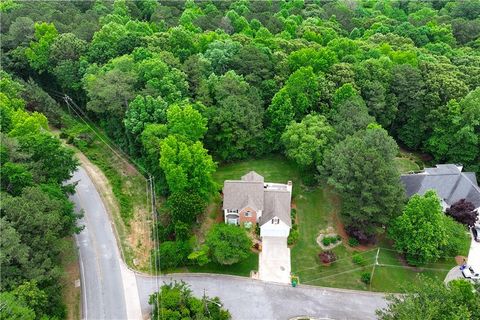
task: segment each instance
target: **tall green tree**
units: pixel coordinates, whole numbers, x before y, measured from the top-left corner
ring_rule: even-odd
[[[30,42],[30,47],[25,50],[25,54],[32,68],[36,70],[41,73],[48,70],[49,66],[49,63],[51,47],[58,35],[58,32],[53,23],[35,23],[35,41]]]
[[[322,163],[325,151],[330,145],[334,133],[334,129],[329,124],[324,116],[309,114],[299,123],[293,122],[287,126],[285,131],[282,135],[281,139],[285,149],[285,153],[287,157],[293,160],[300,166],[304,168],[308,168]]]
[[[138,95],[134,100],[129,103],[125,114],[124,121],[125,128],[133,134],[136,135],[141,134],[146,127],[147,126],[152,123],[166,123],[166,115],[168,107],[168,104],[160,97],[155,98],[149,95],[145,96]]]
[[[160,142],[160,166],[164,172],[169,189],[172,193],[181,192],[195,192],[205,198],[212,194],[216,189],[216,185],[213,180],[212,175],[216,168],[216,165],[200,141],[192,142],[182,136],[174,135],[170,135]]]
[[[201,113],[195,109],[189,104],[184,105],[180,105],[176,104],[169,107],[167,113],[167,126],[169,134],[177,134],[186,137],[192,141],[196,141],[202,139],[207,130],[207,119],[203,117]]]
[[[478,163],[480,155],[480,88],[477,89],[468,94],[465,98],[459,102],[452,100],[444,107],[442,107],[432,112],[433,123],[433,131],[426,143],[426,149],[433,154],[437,161],[441,161],[456,162],[466,164],[471,164]]]
[[[206,102],[209,107],[207,113],[209,119],[208,130],[205,140],[206,145],[212,152],[217,157],[222,160],[228,161],[245,158],[249,156],[261,154],[262,150],[263,126],[262,122],[263,114],[262,102],[257,89],[251,86],[240,76],[233,71],[229,71],[225,75],[218,77],[213,75],[208,79],[210,103]]]
[[[385,130],[377,126],[371,126],[366,130],[362,130],[340,142],[326,155],[320,172],[326,172],[328,179],[328,183],[335,188],[342,198],[342,205],[341,212],[348,232],[362,242],[368,242],[373,241],[379,227],[386,226],[390,223],[392,219],[399,215],[403,204],[404,190],[401,184],[399,174],[394,165],[394,158],[398,150],[396,143]]]

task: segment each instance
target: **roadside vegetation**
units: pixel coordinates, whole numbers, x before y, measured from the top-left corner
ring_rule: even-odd
[[[26,102],[23,97],[26,88],[20,83],[15,81],[5,71],[0,71],[1,125],[0,164],[1,162],[0,219],[0,264],[1,274],[0,297],[1,304],[0,319],[25,319],[64,318],[68,315],[65,303],[76,299],[63,300],[62,292],[71,292],[74,284],[62,281],[65,271],[62,267],[62,259],[70,255],[62,252],[72,250],[70,237],[82,229],[76,226],[76,220],[80,217],[75,213],[73,204],[68,200],[68,196],[74,189],[74,185],[62,185],[72,175],[78,164],[73,151],[63,146],[60,140],[49,132],[47,118],[40,113],[35,112],[31,113],[26,110]]]
[[[149,299],[149,304],[153,306],[151,314],[151,320],[158,320],[183,319],[227,320],[231,319],[230,313],[222,307],[221,300],[217,297],[212,298],[204,295],[200,298],[195,297],[187,284],[183,282],[175,282],[162,285],[159,292],[152,294]]]

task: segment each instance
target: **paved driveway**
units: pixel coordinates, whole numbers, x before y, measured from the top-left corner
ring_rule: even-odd
[[[268,281],[289,284],[290,282],[291,262],[290,257],[290,250],[287,245],[287,237],[274,237],[264,236],[262,239],[262,250],[259,256],[259,278],[264,281]]]

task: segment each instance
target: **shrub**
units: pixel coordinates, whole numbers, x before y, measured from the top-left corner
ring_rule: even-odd
[[[360,245],[361,244],[368,244],[375,243],[376,239],[375,234],[367,233],[366,230],[361,229],[361,226],[357,225],[346,226],[346,230],[349,236],[357,239]]]
[[[358,254],[354,254],[352,257],[352,262],[355,264],[362,266],[366,265],[366,260],[362,255]]]
[[[356,238],[350,237],[348,241],[348,242],[351,247],[355,247],[359,245],[359,241]]]
[[[209,249],[207,245],[202,245],[202,246],[188,255],[188,259],[194,263],[200,265],[198,266],[202,266],[210,262],[209,255],[208,257],[209,251]]]
[[[216,225],[208,232],[206,239],[206,244],[209,246],[212,259],[216,262],[223,265],[230,265],[241,261],[248,257],[252,243],[245,230],[236,226],[222,223]]]
[[[339,235],[336,236],[337,241],[341,241],[342,239],[343,238]]]
[[[324,237],[322,240],[323,245],[325,246],[329,246],[331,243],[331,239],[328,237]]]
[[[192,250],[189,241],[167,241],[162,243],[161,242],[159,249],[157,253],[153,252],[155,258],[159,264],[161,268],[174,268],[181,265],[185,265],[188,260],[188,256]]]
[[[337,260],[337,258],[335,254],[330,250],[326,251],[319,253],[320,260],[325,264],[331,263]]]
[[[297,209],[293,208],[291,210],[291,220],[294,221],[296,220],[296,210]]]
[[[174,226],[175,238],[176,240],[185,241],[189,239],[190,237],[190,229],[188,225],[182,222],[178,221],[179,222],[176,222]]]
[[[288,245],[292,245],[297,242],[297,241],[299,237],[299,232],[297,228],[292,228],[288,237],[287,241]]]
[[[369,272],[363,272],[361,275],[361,281],[366,284],[370,284],[371,278],[371,273]]]

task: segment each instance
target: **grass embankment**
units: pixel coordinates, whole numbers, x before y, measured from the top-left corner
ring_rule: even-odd
[[[143,175],[138,172],[136,168],[125,159],[119,150],[111,144],[107,145],[104,141],[109,141],[105,135],[97,129],[97,135],[85,124],[67,116],[63,119],[65,126],[62,130],[61,136],[65,138],[68,143],[76,147],[85,157],[79,156],[82,164],[95,184],[106,205],[107,209],[115,224],[117,235],[125,261],[131,267],[140,270],[150,270],[150,252],[152,244],[150,236],[151,224],[150,208],[146,190],[146,181]]]
[[[222,184],[225,179],[238,179],[244,174],[253,170],[264,176],[266,181],[284,183],[288,180],[293,180],[293,203],[296,207],[300,234],[297,242],[291,249],[292,272],[300,277],[300,282],[306,284],[332,287],[389,292],[401,292],[405,285],[416,281],[418,273],[430,277],[437,277],[443,280],[448,271],[456,265],[454,257],[443,259],[435,263],[417,269],[409,267],[404,263],[402,257],[393,250],[390,243],[382,239],[377,246],[352,248],[346,244],[347,240],[342,225],[338,219],[340,205],[338,197],[324,182],[313,188],[306,187],[302,184],[301,175],[294,165],[280,156],[272,156],[264,159],[243,161],[222,166],[217,171],[215,175],[216,182]],[[322,250],[315,240],[321,231],[330,227],[343,237],[343,243],[332,250],[338,257],[337,261],[328,266],[322,265],[318,255]],[[188,271],[224,273],[247,275],[250,270],[257,270],[257,255],[252,255],[252,265],[246,262],[242,265],[226,267],[211,265],[200,268],[190,268]],[[221,221],[220,200],[211,205],[214,209],[208,215],[211,223]],[[366,272],[372,272],[378,251],[378,265],[376,265],[371,285],[364,284],[361,280],[361,273]],[[416,165],[415,161],[402,156],[404,168],[403,172],[407,172]],[[363,257],[362,264],[355,264],[352,260],[354,253]],[[406,165],[407,161],[414,164]]]
[[[67,320],[76,320],[81,318],[80,303],[80,296],[81,292],[80,285],[80,274],[78,256],[75,242],[72,236],[71,238],[66,238],[63,244],[66,248],[62,251],[61,258],[61,262],[63,274],[61,278],[62,290],[62,295],[63,301],[67,309]]]
[[[395,159],[395,164],[397,168],[398,171],[402,174],[417,172],[423,169],[423,164],[419,156],[418,155],[401,149],[399,153]]]

